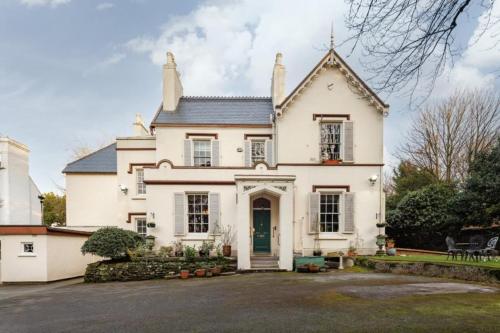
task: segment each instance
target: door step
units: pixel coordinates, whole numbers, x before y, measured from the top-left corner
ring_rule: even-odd
[[[251,269],[260,270],[279,270],[278,258],[277,257],[260,255],[261,256],[252,256],[251,259]]]
[[[279,272],[286,272],[286,269],[274,268],[256,268],[252,267],[252,268],[238,271],[241,273],[262,273]]]

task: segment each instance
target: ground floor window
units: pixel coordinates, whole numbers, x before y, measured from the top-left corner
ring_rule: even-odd
[[[144,237],[148,236],[147,235],[147,224],[146,219],[145,217],[135,218],[136,224],[136,232],[140,235]]]
[[[207,233],[208,231],[209,218],[208,205],[208,194],[200,193],[202,194],[187,194],[188,204],[188,231],[191,233]]]
[[[340,194],[330,194],[326,193],[321,195],[320,204],[320,232],[339,232],[340,210]]]
[[[22,245],[23,253],[32,254],[34,253],[34,246],[33,242],[23,242]]]

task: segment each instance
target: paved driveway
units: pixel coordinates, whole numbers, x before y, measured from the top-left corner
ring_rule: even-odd
[[[96,284],[78,284],[44,288],[6,298],[0,300],[0,332],[181,332],[185,331],[202,332],[236,331],[241,332],[311,332],[324,331],[379,332],[420,331],[495,332],[500,325],[500,292],[494,287],[421,277],[384,274],[334,272],[314,275],[290,273],[258,274],[202,279]]]

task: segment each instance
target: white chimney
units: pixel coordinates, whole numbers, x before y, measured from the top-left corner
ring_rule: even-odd
[[[282,103],[285,97],[285,68],[282,64],[282,54],[277,52],[273,71],[271,91],[272,100],[273,102],[273,107]]]
[[[174,56],[171,52],[167,52],[167,61],[163,68],[163,111],[172,112],[176,110],[179,100],[183,94],[183,90],[179,74],[177,71]]]
[[[137,113],[133,124],[134,136],[148,136],[149,134],[149,132],[147,128],[145,127],[143,119],[141,114],[139,113]]]

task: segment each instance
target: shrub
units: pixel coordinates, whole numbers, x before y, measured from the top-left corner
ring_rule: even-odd
[[[189,246],[185,246],[184,251],[185,260],[188,262],[193,262],[196,255],[196,249],[193,245],[193,247]]]
[[[106,227],[100,229],[93,233],[83,245],[81,249],[82,254],[89,253],[113,259],[120,259],[128,257],[128,250],[134,250],[140,245],[144,244],[143,238],[138,234],[132,231],[120,229],[115,227]]]

